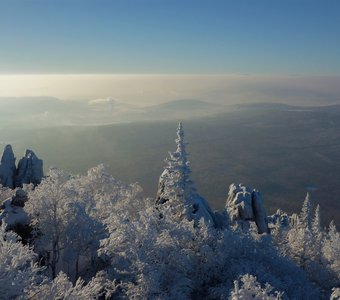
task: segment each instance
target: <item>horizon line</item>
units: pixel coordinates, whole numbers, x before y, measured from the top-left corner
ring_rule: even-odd
[[[287,77],[340,77],[340,74],[318,74],[296,73],[42,73],[1,73],[0,71],[0,76],[7,76],[11,77],[20,76],[147,76],[207,76],[229,76],[252,77],[254,76],[265,77],[271,76],[278,77],[282,76]]]

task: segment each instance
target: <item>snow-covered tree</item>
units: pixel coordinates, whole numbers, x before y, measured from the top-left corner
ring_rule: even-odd
[[[65,239],[67,224],[69,220],[67,217],[69,208],[68,204],[74,195],[73,191],[64,188],[69,178],[69,176],[63,172],[54,168],[50,170],[48,178],[47,176],[38,187],[29,193],[29,200],[25,206],[25,209],[32,219],[32,225],[36,232],[35,239],[35,247],[39,253],[44,255],[48,265],[51,269],[53,279],[57,273],[57,265],[59,261],[62,248],[62,244]]]
[[[143,190],[137,183],[127,184],[113,178],[103,164],[97,166],[88,170],[87,174],[83,176],[78,176],[71,179],[68,184],[74,190],[76,190],[82,202],[86,204],[86,209],[89,214],[98,221],[106,224],[105,220],[111,218],[111,216],[115,214],[118,205],[127,201],[129,202],[129,206],[124,206],[125,212],[127,214],[144,209],[144,199]]]
[[[323,232],[321,226],[321,222],[320,207],[318,204],[315,210],[315,214],[312,223],[313,244],[313,252],[314,260],[320,262],[321,264],[322,257],[321,259],[322,252],[323,236]]]
[[[82,200],[76,187],[70,183],[73,178],[69,175],[57,169],[52,169],[49,174],[38,187],[29,192],[29,200],[25,206],[25,209],[31,218],[35,234],[34,243],[36,251],[43,256],[48,267],[50,268],[53,279],[60,270],[66,271],[71,276],[77,278],[79,271],[79,263],[82,256],[83,258],[83,263],[91,263],[99,246],[99,240],[102,236],[101,233],[104,229],[103,225],[99,223],[88,214],[86,210],[86,205]],[[63,267],[66,263],[67,267]]]
[[[248,274],[244,274],[246,275],[241,276],[240,280],[234,281],[234,288],[230,295],[229,300],[239,300],[243,299],[248,300],[252,299],[257,300],[280,300],[283,294],[277,291],[272,291],[275,289],[271,285],[267,283],[264,287],[261,287],[261,284],[257,282],[256,277]]]
[[[18,235],[11,231],[6,232],[6,224],[2,223],[0,227],[0,299],[9,299],[24,298],[23,295],[30,290],[33,286],[37,286],[43,280],[40,274],[42,270],[38,265],[36,261],[37,260],[37,256],[30,247],[21,243]]]
[[[44,283],[38,286],[33,287],[27,294],[28,299],[35,300],[43,299],[48,300],[62,299],[67,300],[81,300],[104,299],[110,299],[111,296],[115,291],[117,287],[116,287],[115,283],[107,279],[105,272],[98,272],[94,278],[92,278],[86,285],[85,281],[80,278],[73,284],[69,279],[65,273],[61,272],[52,281]]]
[[[336,227],[333,221],[332,221],[329,226],[328,232],[325,238],[325,239],[322,250],[323,254],[327,261],[327,263],[329,267],[336,275],[338,280],[340,281],[340,234],[336,229]]]
[[[332,222],[328,234],[326,234],[321,227],[321,222],[320,209],[319,205],[316,207],[314,216],[312,219],[309,200],[308,196],[303,205],[303,209],[299,216],[293,215],[290,219],[290,224],[283,226],[274,226],[272,232],[272,236],[278,252],[285,256],[290,258],[299,266],[303,268],[305,273],[312,282],[328,292],[332,286],[334,286],[339,279],[340,269],[336,270],[340,260],[337,254],[340,248],[337,242],[337,232],[335,227]]]
[[[306,268],[309,262],[313,256],[313,242],[312,223],[312,219],[311,204],[308,192],[303,203],[301,212],[297,219],[297,224],[294,224],[288,232],[287,235],[287,245],[289,248],[290,257],[294,259],[294,261],[304,268]]]
[[[186,144],[184,137],[184,130],[181,122],[179,122],[177,130],[177,137],[176,142],[177,148],[175,152],[169,152],[169,157],[166,161],[167,164],[159,180],[159,185],[156,202],[156,206],[160,211],[161,215],[165,213],[169,213],[175,215],[180,219],[184,217],[198,221],[200,218],[204,218],[207,223],[214,224],[214,216],[207,202],[202,197],[198,195],[197,191],[189,175],[191,174],[190,164],[187,158]]]
[[[310,230],[312,229],[312,208],[310,198],[310,196],[308,192],[303,203],[302,209],[299,217],[300,223],[300,224],[302,227],[307,229]]]

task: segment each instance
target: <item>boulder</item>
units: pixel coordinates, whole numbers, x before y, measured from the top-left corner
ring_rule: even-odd
[[[229,188],[228,196],[226,204],[226,210],[229,216],[230,221],[232,224],[236,224],[239,222],[245,222],[254,221],[260,234],[269,232],[266,216],[266,212],[261,194],[257,191],[249,188],[240,184],[236,185],[232,183]]]
[[[262,196],[258,191],[254,190],[252,192],[252,205],[255,222],[257,226],[259,234],[260,233],[268,233],[269,231],[268,225],[267,222],[267,216],[263,201]]]
[[[11,204],[18,207],[24,207],[25,203],[28,199],[27,193],[23,190],[21,189],[17,189],[15,194],[12,198]]]

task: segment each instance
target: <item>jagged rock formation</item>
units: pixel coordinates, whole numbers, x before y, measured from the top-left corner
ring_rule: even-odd
[[[4,150],[1,160],[0,167],[0,183],[1,185],[6,187],[13,188],[15,187],[14,180],[16,174],[16,170],[15,159],[13,151],[11,145],[7,145]]]
[[[177,137],[176,141],[177,147],[176,151],[169,153],[171,155],[167,160],[167,164],[159,180],[159,186],[157,194],[155,206],[160,212],[160,216],[164,213],[171,213],[179,217],[185,216],[190,220],[199,221],[202,217],[207,224],[215,225],[214,215],[205,199],[199,196],[193,183],[190,179],[189,176],[191,172],[189,161],[187,160],[186,143],[184,140],[184,131],[181,123],[179,123],[177,131]]]
[[[17,174],[15,180],[15,185],[18,187],[22,187],[23,184],[27,184],[31,183],[35,185],[39,184],[40,183],[43,176],[43,161],[39,159],[38,158],[34,153],[32,150],[27,149],[24,157],[19,161],[17,170]]]
[[[246,225],[250,221],[255,221],[257,227],[260,234],[265,233],[269,233],[269,229],[267,224],[266,213],[264,206],[262,197],[260,193],[256,190],[252,190],[240,184],[239,185],[231,184],[229,188],[228,198],[226,204],[226,209],[230,219],[231,224],[236,224],[240,221],[242,225]]]
[[[40,183],[43,177],[43,161],[36,156],[32,150],[26,150],[25,156],[20,160],[16,168],[14,154],[11,145],[7,145],[4,150],[0,166],[0,184],[5,187],[13,188],[17,187],[21,187],[25,184],[32,184],[36,185]]]

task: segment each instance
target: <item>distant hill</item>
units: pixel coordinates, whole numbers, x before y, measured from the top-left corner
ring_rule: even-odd
[[[296,111],[303,111],[324,112],[335,112],[333,111],[339,112],[340,110],[340,104],[336,104],[319,106],[300,106],[280,103],[264,102],[261,102],[257,103],[250,103],[231,105],[230,107],[235,108],[233,109],[254,110],[276,110],[281,111],[285,110]]]
[[[59,110],[65,107],[65,102],[53,97],[46,97],[42,96],[40,97],[0,97],[0,104],[1,112],[9,112],[24,113],[51,110]]]
[[[180,99],[152,106],[144,107],[143,110],[144,111],[143,116],[145,119],[152,120],[170,120],[179,119],[183,120],[188,119],[213,115],[218,113],[225,112],[229,110],[228,106],[192,99]]]
[[[177,100],[166,102],[158,105],[150,106],[143,109],[145,109],[149,111],[155,111],[168,110],[179,111],[183,110],[187,111],[194,110],[208,110],[206,111],[214,110],[218,108],[224,108],[225,106],[213,103],[209,103],[204,101],[192,99],[179,99],[181,100]]]
[[[264,110],[297,110],[309,108],[310,107],[303,107],[290,105],[281,103],[261,102],[259,103],[253,103],[239,104],[233,106],[236,108],[241,109],[245,109]]]

